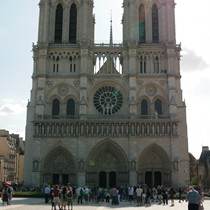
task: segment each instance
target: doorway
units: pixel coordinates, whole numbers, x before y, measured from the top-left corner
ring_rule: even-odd
[[[154,185],[155,187],[159,185],[162,185],[162,179],[161,172],[160,171],[156,171],[154,174]]]
[[[99,173],[99,187],[107,188],[106,187],[106,172],[103,171]]]
[[[53,174],[53,185],[58,185],[59,183],[59,174]]]
[[[109,173],[109,187],[112,188],[112,187],[116,187],[116,172],[113,171]]]

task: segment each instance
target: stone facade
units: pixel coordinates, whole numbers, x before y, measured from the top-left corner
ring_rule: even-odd
[[[44,183],[55,184],[66,184],[99,185],[103,187],[131,184],[146,184],[150,186],[162,184],[168,186],[184,186],[189,177],[185,172],[189,167],[186,113],[186,107],[182,97],[182,91],[180,87],[180,66],[179,68],[181,46],[176,44],[174,13],[175,4],[173,0],[156,0],[152,1],[132,0],[123,0],[124,9],[122,22],[123,28],[123,44],[114,44],[112,38],[112,25],[110,32],[110,42],[106,44],[94,44],[94,31],[93,0],[87,0],[46,0],[41,0],[40,5],[40,14],[38,43],[33,46],[34,69],[32,78],[33,82],[30,99],[27,109],[26,144],[24,175],[25,184],[40,185]]]

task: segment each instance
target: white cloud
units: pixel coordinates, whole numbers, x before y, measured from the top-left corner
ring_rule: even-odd
[[[0,116],[16,115],[20,115],[26,112],[26,104],[24,103],[16,103],[11,100],[7,101],[9,100],[6,100],[7,102],[0,106]]]
[[[183,55],[183,59],[182,57],[181,62],[182,70],[186,72],[199,71],[203,70],[209,67],[205,60],[203,59],[202,55],[198,55],[192,50],[188,49],[184,49],[182,55]]]

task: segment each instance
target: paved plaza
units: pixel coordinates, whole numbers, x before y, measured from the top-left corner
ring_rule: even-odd
[[[92,203],[79,205],[75,203],[73,210],[108,210],[112,209],[123,210],[134,210],[139,209],[162,210],[187,210],[187,203],[185,202],[179,203],[176,199],[175,201],[175,205],[174,207],[170,207],[170,202],[169,200],[169,205],[165,206],[161,205],[157,205],[156,203],[151,203],[153,204],[149,207],[138,207],[134,204],[132,205],[128,202],[122,202],[118,205],[113,205],[102,202],[97,204]],[[1,204],[0,209],[1,210],[5,209],[24,210],[51,210],[51,208],[50,204],[46,204],[44,203],[44,199],[36,198],[13,198],[12,203],[12,205],[6,206],[8,205],[2,206]],[[210,210],[210,200],[205,199],[207,200],[204,201],[204,206],[205,210]]]

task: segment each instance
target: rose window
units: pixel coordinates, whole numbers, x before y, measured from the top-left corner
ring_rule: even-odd
[[[105,86],[97,90],[94,96],[93,100],[95,108],[101,113],[105,115],[110,115],[115,113],[121,108],[123,101],[123,97],[120,91],[114,87],[109,86]]]

